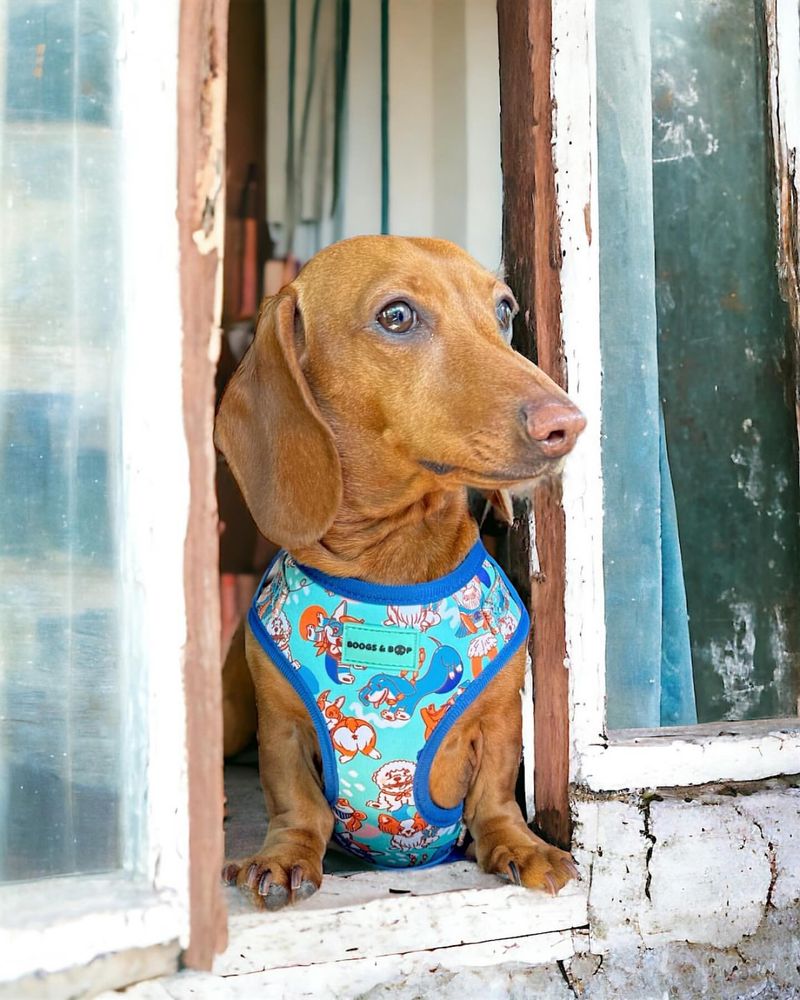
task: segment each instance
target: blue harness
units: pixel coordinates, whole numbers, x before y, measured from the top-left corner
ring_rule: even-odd
[[[320,741],[325,795],[335,816],[334,838],[344,849],[381,867],[422,866],[446,860],[461,837],[463,803],[450,810],[434,804],[429,791],[430,771],[436,752],[455,723],[529,635],[529,615],[502,570],[478,541],[461,564],[447,576],[421,585],[376,585],[352,578],[333,577],[297,563],[287,552],[280,553],[261,581],[249,613],[249,626],[270,658],[295,689],[308,710]]]

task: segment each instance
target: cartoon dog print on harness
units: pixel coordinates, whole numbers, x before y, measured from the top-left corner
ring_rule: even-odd
[[[312,643],[316,649],[316,656],[324,655],[326,672],[329,678],[336,683],[351,684],[355,682],[355,677],[350,669],[343,671],[341,666],[343,625],[347,622],[363,623],[363,619],[356,618],[348,615],[346,602],[342,600],[330,616],[322,607],[316,605],[306,608],[300,619],[300,628],[302,637]]]
[[[327,699],[331,691],[327,690],[318,695],[317,703],[325,718],[334,748],[338,752],[340,763],[351,761],[359,752],[374,759],[380,759],[381,755],[376,748],[377,736],[374,728],[368,721],[343,714],[342,709],[345,702],[345,695],[340,696],[332,702]]]
[[[300,669],[300,663],[292,655],[291,649],[292,627],[284,609],[289,593],[288,587],[279,585],[265,588],[257,597],[255,605],[257,612],[264,623],[268,634],[279,650],[284,654],[295,669]]]
[[[457,638],[472,635],[467,650],[474,678],[482,672],[484,659],[493,660],[498,652],[498,632],[506,639],[515,632],[518,622],[510,613],[510,595],[498,576],[491,584],[484,571],[478,574],[455,594],[454,598],[459,607],[461,624],[456,633]],[[481,583],[489,584],[489,592],[484,595]]]
[[[438,830],[427,823],[416,811],[413,816],[405,819],[399,820],[393,816],[382,814],[378,817],[378,822],[381,832],[391,835],[390,846],[393,850],[409,852],[422,850],[434,842],[438,834]]]
[[[335,818],[342,826],[346,830],[351,833],[355,833],[361,828],[363,821],[367,818],[366,814],[354,808],[346,797],[339,797],[332,809]]]
[[[379,790],[379,794],[375,800],[366,802],[368,806],[393,812],[412,802],[413,796],[413,786],[416,764],[407,760],[392,760],[383,765],[374,772],[372,779]]]
[[[359,699],[363,704],[380,710],[381,717],[388,721],[408,721],[419,703],[426,695],[446,693],[457,687],[463,676],[463,665],[457,651],[453,647],[445,646],[433,639],[437,646],[427,671],[420,678],[419,671],[412,672],[410,678],[405,671],[395,675],[387,673],[376,673],[359,692]],[[421,662],[424,662],[424,650],[421,650]]]

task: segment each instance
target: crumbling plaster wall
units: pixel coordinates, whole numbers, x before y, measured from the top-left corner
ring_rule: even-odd
[[[589,927],[574,933],[575,955],[559,964],[533,967],[515,964],[483,969],[405,968],[395,982],[376,987],[361,995],[407,1000],[424,995],[461,1000],[466,996],[505,997],[544,1000],[696,1000],[800,1000],[800,776],[745,784],[653,792],[618,793],[602,796],[574,789],[575,853],[589,892]]]
[[[602,797],[577,791],[574,800],[576,857],[588,883],[590,924],[584,938],[576,937],[576,957],[561,970],[574,995],[600,1000],[604,998],[728,997],[800,997],[800,780],[796,777],[746,784],[674,790],[660,794],[632,793]]]

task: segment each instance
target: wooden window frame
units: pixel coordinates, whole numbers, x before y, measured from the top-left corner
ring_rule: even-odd
[[[184,317],[184,399],[192,477],[192,501],[187,546],[187,615],[190,639],[186,677],[190,803],[191,939],[183,963],[197,969],[206,969],[225,938],[224,906],[219,883],[219,862],[223,856],[219,655],[217,629],[217,565],[211,434],[211,390],[218,344],[221,237],[217,227],[224,214],[219,166],[224,129],[227,4],[222,0],[202,0],[202,10],[191,0],[183,0],[181,13],[179,163],[182,298]],[[356,958],[346,943],[364,940],[364,914],[379,908],[379,923],[389,924],[388,909],[399,911],[385,933],[375,932],[375,917],[370,917],[371,938],[359,955],[369,961],[416,947],[422,938],[426,951],[437,944],[449,950],[456,941],[482,952],[485,933],[468,919],[457,927],[451,925],[455,890],[464,897],[465,914],[508,914],[496,933],[516,942],[528,938],[531,955],[556,959],[571,948],[571,929],[587,924],[585,887],[573,884],[556,901],[503,884],[467,865],[436,878],[429,873],[407,873],[421,882],[409,897],[387,898],[388,876],[376,873],[344,879],[328,876],[313,910],[291,910],[266,921],[263,913],[237,912],[236,890],[229,890],[231,946],[213,962],[217,975],[253,974],[292,961],[294,943],[313,937],[329,943],[316,962]],[[546,798],[536,801],[540,825],[555,841],[569,843],[569,809],[567,799],[568,744],[564,727],[560,728],[560,771]],[[551,616],[548,603],[563,601],[563,584],[543,552],[545,571],[536,582],[546,596],[534,598],[537,615],[552,623],[552,636],[561,632],[559,671],[551,671],[558,696],[566,704],[566,676],[563,666],[563,609]],[[549,75],[549,29],[541,17],[549,5],[499,0],[501,46],[506,15],[521,6],[530,7],[535,37],[545,39],[536,45],[536,71],[543,80]],[[557,491],[535,508],[541,523],[551,516],[555,521],[553,565],[563,564],[563,519]],[[557,317],[558,287],[556,270],[548,287],[542,277],[535,291],[538,307]],[[527,52],[509,41],[505,65],[523,59],[511,77],[532,68]],[[540,136],[537,169],[552,172],[548,127]],[[538,741],[552,774],[551,736],[540,719]],[[551,647],[545,630],[540,628],[533,651],[541,663]],[[525,552],[523,579],[529,575],[529,538],[523,531],[514,542],[517,552]],[[540,338],[535,356],[552,371],[547,348]],[[509,944],[500,941],[488,948],[499,962]],[[521,254],[529,252],[532,232],[519,233]],[[525,934],[520,938],[518,908],[525,912]],[[398,921],[408,927],[408,942],[398,930]],[[505,239],[506,254],[514,235],[508,228]],[[549,93],[542,96],[542,108],[549,109]],[[549,675],[540,671],[540,687]]]
[[[224,161],[228,0],[180,0],[178,83],[178,208],[181,302],[183,321],[183,410],[189,461],[190,502],[184,564],[187,634],[184,681],[187,710],[187,751],[189,811],[188,863],[190,895],[190,935],[182,960],[190,968],[210,969],[214,954],[223,950],[227,941],[226,911],[220,875],[224,849],[222,718],[217,510],[215,487],[216,462],[212,438],[216,365],[219,356],[225,203],[225,172]]]
[[[503,206],[503,248],[507,278],[521,306],[514,330],[514,345],[564,388],[569,390],[561,323],[560,233],[556,197],[551,84],[552,10],[550,2],[498,0],[498,25],[500,49],[501,146],[504,191]],[[512,556],[516,578],[531,579],[529,597],[533,624],[529,646],[533,665],[534,721],[534,791],[536,824],[547,838],[567,849],[571,840],[568,776],[569,772],[568,675],[566,668],[565,606],[566,527],[561,484],[555,480],[535,489],[530,519],[515,526],[512,539]]]

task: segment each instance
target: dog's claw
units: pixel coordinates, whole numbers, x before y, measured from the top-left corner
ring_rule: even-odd
[[[317,891],[317,886],[312,880],[304,880],[299,885],[294,892],[294,897],[296,901],[301,901],[307,899]]]
[[[511,861],[508,865],[510,879],[515,885],[520,886],[522,885],[519,869],[515,861]]]
[[[260,878],[259,871],[259,866],[254,863],[249,866],[246,877],[246,887],[250,889],[255,889],[257,886]]]
[[[257,890],[258,894],[262,896],[266,895],[272,882],[272,874],[270,870],[266,870],[259,878]]]
[[[298,889],[303,879],[303,872],[301,866],[295,866],[291,868],[290,877],[290,885],[292,892]]]
[[[273,911],[281,909],[287,904],[289,897],[288,890],[282,886],[276,883],[272,883],[269,887],[264,898],[264,904],[267,909]]]
[[[225,884],[230,885],[235,885],[240,868],[238,865],[232,863],[225,866],[222,871],[222,878]]]
[[[562,866],[572,879],[579,879],[579,870],[573,859],[564,859],[561,863]]]
[[[558,890],[558,886],[556,881],[552,874],[548,872],[548,873],[544,875],[544,880],[546,889],[550,895],[556,897]]]

